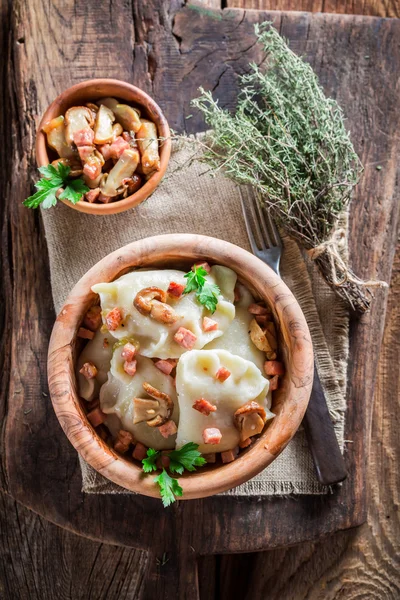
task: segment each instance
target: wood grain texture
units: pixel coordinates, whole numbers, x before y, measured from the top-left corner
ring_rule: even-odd
[[[400,15],[400,4],[399,0],[227,0],[225,6],[231,8],[238,8],[262,10],[301,11],[343,14],[350,14],[381,17],[391,17],[398,18]]]
[[[81,496],[81,480],[76,454],[59,428],[47,395],[45,366],[47,343],[54,319],[48,280],[47,256],[40,215],[23,209],[20,201],[29,194],[35,170],[33,156],[34,132],[41,112],[63,88],[89,77],[117,77],[137,84],[156,98],[174,129],[194,131],[204,126],[198,114],[186,120],[192,112],[189,103],[201,81],[228,107],[234,104],[238,73],[245,71],[249,59],[262,60],[252,37],[252,22],[272,17],[297,52],[304,54],[319,74],[325,89],[343,104],[356,145],[368,169],[356,195],[352,218],[352,262],[359,274],[390,278],[397,218],[398,188],[396,184],[399,121],[398,98],[394,86],[399,74],[399,21],[327,15],[283,15],[229,10],[211,15],[190,7],[179,10],[180,2],[114,2],[99,12],[93,0],[82,4],[29,2],[20,0],[4,4],[2,30],[3,65],[1,130],[11,143],[1,149],[3,159],[1,209],[4,296],[2,322],[4,326],[3,352],[8,370],[4,369],[0,400],[2,484],[13,496],[50,520],[90,537],[128,545],[136,543],[147,525],[146,535],[154,536],[156,556],[171,553],[159,591],[166,590],[167,579],[184,598],[186,581],[178,568],[184,558],[183,541],[197,551],[197,539],[204,539],[203,553],[255,550],[310,539],[362,522],[365,517],[365,468],[374,376],[384,318],[385,298],[380,293],[370,315],[353,325],[347,438],[354,442],[347,445],[346,462],[351,475],[339,492],[325,498],[262,501],[252,498],[241,500],[219,498],[177,505],[166,513],[162,528],[151,530],[151,514],[160,508],[156,500]],[[215,515],[216,523],[211,527],[208,515]],[[238,525],[242,522],[246,528],[246,536]],[[115,527],[123,515],[123,527]],[[283,528],[282,514],[288,517]]]

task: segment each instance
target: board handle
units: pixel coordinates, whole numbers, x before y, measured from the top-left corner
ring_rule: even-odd
[[[143,600],[200,600],[198,574],[197,556],[191,547],[176,551],[158,546],[151,549],[148,554],[146,580],[143,585],[144,589],[142,597]]]
[[[308,442],[314,463],[318,480],[322,485],[333,485],[342,481],[347,478],[347,472],[342,454],[336,437],[323,390],[316,366],[314,366],[314,378],[312,390],[309,403],[303,421]]]

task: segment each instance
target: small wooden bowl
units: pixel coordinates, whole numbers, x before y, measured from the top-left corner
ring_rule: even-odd
[[[77,331],[87,310],[98,301],[98,296],[90,290],[95,283],[112,281],[134,268],[183,268],[187,270],[197,260],[228,266],[236,272],[239,278],[259,299],[263,299],[272,307],[280,339],[280,353],[286,366],[286,372],[279,390],[274,393],[272,410],[277,414],[257,440],[248,450],[242,451],[234,462],[225,465],[219,464],[211,465],[180,477],[184,500],[209,496],[232,488],[252,478],[270,464],[285,447],[298,429],[308,404],[313,378],[313,349],[306,320],[295,298],[280,278],[266,265],[250,253],[230,243],[205,236],[184,234],[170,234],[143,239],[128,245],[110,254],[98,263],[79,281],[70,294],[55,323],[50,342],[48,358],[48,373],[50,394],[57,416],[66,435],[83,458],[102,475],[124,488],[149,496],[160,497],[152,476],[144,476],[140,467],[117,454],[100,438],[87,419],[77,392],[75,369],[77,349]]]
[[[171,152],[170,130],[167,121],[160,108],[150,96],[138,88],[128,83],[112,79],[95,79],[81,82],[69,88],[57,97],[48,108],[43,116],[38,129],[36,140],[36,158],[39,167],[47,165],[57,157],[56,153],[48,147],[45,133],[42,130],[43,125],[52,119],[60,115],[64,115],[67,109],[73,106],[96,101],[103,97],[111,96],[140,107],[144,116],[156,124],[159,137],[164,139],[160,144],[160,170],[154,173],[144,185],[136,192],[127,198],[106,204],[92,204],[83,200],[74,205],[70,202],[62,201],[68,206],[82,212],[101,215],[116,214],[127,210],[141,203],[152,194],[159,184],[166,171]]]

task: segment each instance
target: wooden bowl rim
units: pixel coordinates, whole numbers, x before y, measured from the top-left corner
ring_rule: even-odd
[[[111,481],[131,491],[159,498],[159,490],[151,475],[144,475],[139,466],[129,462],[117,454],[103,442],[86,419],[77,394],[73,358],[73,349],[77,332],[84,314],[98,296],[91,291],[92,285],[101,281],[111,281],[132,268],[139,268],[161,260],[171,261],[202,260],[209,259],[211,263],[225,264],[235,270],[242,281],[246,282],[270,303],[274,296],[273,307],[280,324],[285,324],[289,328],[284,341],[290,346],[290,357],[285,378],[274,405],[279,413],[261,435],[258,441],[232,463],[218,466],[212,470],[199,471],[180,477],[180,484],[183,489],[183,499],[201,498],[219,493],[237,486],[252,478],[270,464],[286,446],[299,427],[306,409],[311,391],[314,364],[312,344],[307,324],[301,309],[290,290],[271,268],[247,251],[226,241],[199,235],[185,234],[168,234],[142,239],[127,245],[109,254],[90,269],[73,288],[57,318],[51,336],[48,354],[48,375],[51,400],[60,423],[70,441],[87,463]]]
[[[101,78],[82,81],[68,88],[56,97],[46,110],[40,122],[36,135],[35,147],[37,164],[41,167],[49,164],[46,136],[42,130],[44,124],[59,114],[58,107],[62,104],[68,103],[68,98],[81,90],[85,90],[92,87],[99,88],[98,94],[93,94],[98,97],[105,96],[100,90],[106,86],[115,88],[113,95],[120,97],[120,93],[133,94],[131,101],[145,108],[150,107],[157,116],[156,126],[160,137],[166,138],[160,146],[160,170],[154,173],[149,179],[138,191],[124,199],[106,204],[94,204],[84,201],[80,201],[75,205],[68,201],[62,200],[67,206],[84,213],[101,215],[116,214],[130,209],[139,204],[149,197],[159,185],[167,169],[171,152],[171,135],[168,123],[159,105],[145,92],[136,86],[120,80],[109,78]]]

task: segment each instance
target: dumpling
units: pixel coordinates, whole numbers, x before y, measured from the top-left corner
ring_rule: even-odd
[[[93,339],[88,342],[77,360],[77,378],[79,395],[83,398],[88,401],[92,400],[98,396],[101,385],[107,381],[107,375],[110,368],[110,364],[113,352],[113,345],[117,340],[109,333],[103,333],[98,329]],[[87,380],[79,371],[85,362],[90,362],[95,365],[98,371],[95,379]]]
[[[212,315],[197,300],[194,292],[183,296],[179,299],[168,298],[168,302],[174,309],[179,317],[176,323],[169,325],[158,322],[146,315],[141,314],[133,305],[133,301],[137,293],[145,288],[154,286],[166,291],[172,281],[183,285],[187,284],[183,271],[175,270],[151,270],[136,271],[129,273],[110,283],[103,283],[94,285],[92,290],[100,295],[103,317],[116,306],[123,310],[124,320],[112,333],[117,338],[132,338],[140,343],[140,354],[148,357],[171,358],[179,358],[186,350],[173,340],[174,335],[181,326],[193,332],[197,338],[194,348],[199,349],[214,339],[221,336],[228,328],[235,316],[235,308],[233,302],[236,274],[230,269],[220,266],[213,266],[207,280],[220,286],[221,292],[216,311]],[[203,316],[209,316],[218,323],[218,329],[206,332],[202,328]]]
[[[199,451],[204,453],[213,452],[220,452],[231,449],[237,446],[239,441],[239,433],[233,424],[233,416],[236,410],[246,403],[253,400],[259,403],[266,410],[268,419],[274,416],[268,409],[267,395],[269,384],[254,363],[224,350],[192,350],[184,354],[179,361],[176,373],[176,385],[179,401],[180,418],[177,435],[176,444],[178,448],[190,441],[199,444]],[[222,434],[221,442],[215,445],[205,444],[202,435],[205,428],[218,428]],[[204,398],[217,407],[216,411],[211,413],[207,416],[193,408],[193,403],[200,398]],[[231,374],[223,383],[216,379],[215,375],[220,367],[225,367]]]
[[[150,447],[158,450],[175,448],[175,434],[165,439],[160,433],[157,427],[151,427],[144,422],[134,424],[134,411],[133,398],[137,397],[144,398],[148,397],[143,388],[142,384],[147,381],[154,387],[170,396],[174,403],[172,418],[177,424],[179,417],[179,408],[173,380],[170,376],[163,373],[156,367],[151,359],[141,356],[137,356],[137,373],[132,377],[126,374],[123,368],[124,359],[120,356],[124,347],[121,345],[114,350],[108,380],[102,387],[100,391],[100,405],[103,412],[109,415],[116,415],[120,420],[121,428],[132,433],[135,439]],[[109,428],[115,430],[115,426]]]
[[[238,286],[240,293],[240,299],[236,306],[236,312],[235,317],[222,337],[215,339],[206,345],[204,349],[224,349],[247,360],[252,361],[262,372],[265,359],[265,354],[256,347],[252,342],[249,335],[250,321],[255,317],[248,312],[248,306],[254,302],[253,297],[247,288],[239,284]]]

